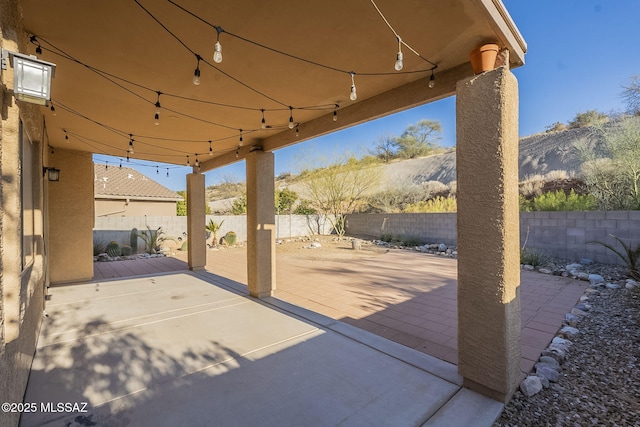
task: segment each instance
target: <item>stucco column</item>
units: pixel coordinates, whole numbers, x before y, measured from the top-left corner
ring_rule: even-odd
[[[462,81],[457,84],[457,188],[458,202],[457,225],[458,247],[458,368],[464,379],[463,385],[501,401],[507,401],[518,386],[520,375],[520,302],[518,172],[518,89],[516,77],[507,68],[499,68]]]
[[[206,224],[205,197],[205,175],[197,173],[192,173],[187,175],[187,222],[188,244],[188,261],[189,269],[195,271],[204,269],[206,264],[206,235],[205,228]]]
[[[255,151],[248,153],[246,159],[247,207],[247,260],[248,284],[250,295],[259,298],[272,296],[276,288],[275,271],[275,214],[274,191],[274,156],[272,152]]]

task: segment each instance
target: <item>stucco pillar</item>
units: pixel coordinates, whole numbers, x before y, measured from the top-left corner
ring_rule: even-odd
[[[197,173],[187,174],[187,222],[188,244],[188,261],[189,269],[195,271],[204,269],[206,264],[206,233],[205,228],[206,224],[205,197],[205,175]]]
[[[463,379],[463,385],[501,401],[507,401],[518,386],[520,375],[520,302],[518,172],[518,89],[516,77],[507,68],[499,68],[462,81],[457,84],[457,188],[458,202],[457,225],[458,247],[458,368]]]
[[[259,298],[272,296],[276,288],[275,271],[275,214],[274,191],[274,155],[270,152],[255,151],[248,153],[246,159],[247,207],[247,260],[248,284],[250,295]]]

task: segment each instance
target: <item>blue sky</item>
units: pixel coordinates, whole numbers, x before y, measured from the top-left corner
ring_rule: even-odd
[[[619,111],[624,108],[620,95],[623,85],[627,84],[631,76],[640,73],[640,36],[637,31],[640,14],[640,0],[534,0],[503,0],[528,45],[525,66],[513,70],[519,82],[520,110],[520,135],[525,136],[544,131],[545,127],[555,122],[566,122],[574,118],[577,113],[593,109],[604,112]],[[443,129],[441,144],[448,146],[455,145],[455,98],[450,98],[403,112],[274,152],[276,174],[296,171],[295,160],[304,150],[331,152],[349,151],[362,154],[382,135],[400,135],[406,127],[423,119],[439,120]],[[174,191],[186,188],[186,174],[190,173],[191,168],[171,166],[168,179],[163,165],[160,174],[156,175],[155,164],[137,161],[132,166]],[[243,181],[245,174],[244,161],[206,173],[206,184],[211,185],[229,178]],[[106,156],[95,156],[95,162],[104,163]],[[119,160],[111,158],[109,164],[117,164]]]

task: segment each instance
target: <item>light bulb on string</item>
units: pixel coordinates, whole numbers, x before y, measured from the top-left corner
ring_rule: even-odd
[[[214,46],[214,50],[213,59],[215,63],[221,63],[222,61],[222,47],[220,43],[220,34],[224,31],[221,27],[217,26],[215,26],[215,27],[217,34],[217,40]]]
[[[131,134],[129,134],[130,138],[128,152],[131,154],[135,153],[134,152],[134,145],[133,135]]]
[[[235,153],[235,157],[238,158],[239,158],[239,151],[240,147],[238,146],[236,149]]]
[[[265,110],[263,109],[261,109],[262,117],[261,123],[261,127],[262,129],[266,129],[266,122],[264,114]]]
[[[292,115],[293,107],[291,106],[289,106],[290,112],[290,116],[288,125],[289,129],[293,129],[295,125],[294,122],[293,116]]]
[[[53,104],[53,103],[52,101],[50,108],[50,110],[53,116],[56,116],[57,115],[56,110]]]
[[[187,158],[186,165],[189,166],[190,166],[190,162],[189,155],[187,155],[186,158]]]
[[[156,166],[156,172],[158,176],[159,174],[159,166]]]
[[[194,165],[197,169],[198,167],[199,169],[200,165],[197,155],[198,156],[196,152],[195,156],[195,160]]]
[[[50,155],[53,156],[55,155],[55,152],[53,146],[50,146],[49,144],[50,151]]]
[[[355,77],[355,72],[350,72],[351,80],[352,83],[350,91],[350,100],[352,101],[356,101],[357,99],[357,95],[354,77]]]
[[[239,146],[242,146],[243,144],[243,134],[242,136],[243,130],[241,129],[239,129],[240,134],[239,139]]]
[[[192,81],[193,84],[197,86],[198,85],[200,85],[200,77],[201,73],[199,67],[200,62],[201,58],[200,55],[196,54],[197,63],[196,67],[194,71],[194,75]]]
[[[155,120],[154,123],[156,126],[159,125],[160,111],[161,106],[160,101],[160,95],[163,93],[159,91],[157,93],[157,100],[155,104],[156,109],[154,119]]]
[[[397,37],[398,41],[398,50],[394,67],[396,71],[401,71],[403,68],[403,54],[401,50],[402,42],[401,38],[399,36]]]
[[[169,178],[169,168],[166,168],[167,173],[166,171],[166,177]]]
[[[435,79],[433,70],[431,70],[431,74],[428,85],[429,88],[434,88],[435,84]]]
[[[105,170],[108,170],[108,161],[106,161],[105,166]]]
[[[333,114],[333,120],[335,123],[338,119],[338,116],[337,111],[339,107],[338,103],[337,105],[336,103],[335,106]]]
[[[207,141],[209,142],[209,156],[213,156],[212,142],[211,140]]]
[[[127,153],[126,157],[126,161],[129,162],[130,160],[129,153]]]
[[[297,137],[299,137],[299,127],[297,124],[295,128],[296,136]]]
[[[70,141],[69,136],[66,130],[67,129],[63,129],[64,133],[65,133],[65,137],[64,138],[66,143],[69,143]]]
[[[122,159],[119,159],[119,169],[122,169]]]

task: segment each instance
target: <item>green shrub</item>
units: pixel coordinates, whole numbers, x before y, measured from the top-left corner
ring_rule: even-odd
[[[106,244],[102,241],[99,241],[95,242],[94,240],[93,249],[93,254],[94,256],[98,256],[100,254],[105,253],[106,248]]]
[[[538,267],[543,265],[547,262],[547,257],[539,252],[529,249],[522,248],[520,256],[520,263],[524,265],[530,265],[534,267]]]
[[[564,191],[560,190],[544,193],[534,198],[530,205],[532,211],[585,211],[594,210],[596,206],[596,200],[591,194],[583,195],[576,194],[572,188],[568,196]]]
[[[629,276],[636,281],[640,281],[640,243],[634,248],[629,244],[628,246],[619,238],[613,235],[609,235],[612,237],[623,247],[623,252],[616,249],[611,245],[596,241],[586,242],[592,244],[598,244],[608,249],[618,256],[622,260],[623,260],[627,267]]]
[[[128,245],[123,245],[121,248],[121,252],[122,256],[131,256],[133,252],[132,247]]]
[[[403,212],[410,213],[439,212],[457,212],[457,202],[456,198],[450,197],[438,196],[430,200],[414,203],[407,205]]]
[[[402,245],[405,246],[410,247],[419,246],[423,244],[423,240],[421,238],[413,236],[404,236],[402,239]]]
[[[394,239],[392,234],[382,234],[380,238],[380,240],[387,243],[393,241]]]
[[[181,251],[188,251],[188,240],[185,240],[182,244],[180,248]]]

